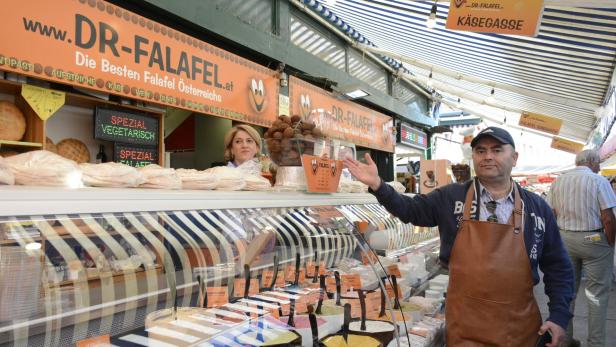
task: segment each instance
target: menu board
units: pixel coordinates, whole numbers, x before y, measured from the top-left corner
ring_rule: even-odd
[[[94,116],[95,120],[94,138],[102,140],[141,145],[157,146],[159,142],[159,119],[129,111],[100,107],[96,107]]]
[[[140,167],[152,164],[158,164],[159,162],[157,147],[146,147],[135,145],[130,145],[119,143],[115,143],[114,146],[113,161],[135,167]]]

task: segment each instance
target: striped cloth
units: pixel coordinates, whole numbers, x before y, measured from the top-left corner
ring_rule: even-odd
[[[579,166],[559,177],[552,185],[547,197],[548,202],[557,214],[557,223],[560,229],[572,231],[590,231],[603,228],[600,217],[600,211],[606,209],[612,208],[616,206],[616,196],[609,182],[603,177],[594,173],[586,166]]]

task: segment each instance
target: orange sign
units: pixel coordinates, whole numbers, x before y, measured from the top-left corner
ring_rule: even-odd
[[[303,154],[302,157],[302,162],[306,176],[307,186],[307,191],[314,193],[333,193],[337,192],[338,187],[343,167],[342,161],[307,155]]]
[[[538,31],[539,26],[543,11],[543,0],[451,0],[449,11],[446,24],[446,29],[469,31],[531,36],[536,36]]]
[[[102,336],[93,337],[77,341],[76,346],[77,347],[104,347],[111,346],[110,337],[110,335],[100,335]]]
[[[0,30],[5,38],[12,38],[0,47],[0,69],[113,94],[270,127],[277,115],[278,87],[276,72],[194,38],[104,1],[33,0],[7,3],[3,7],[3,19],[0,23]]]
[[[221,306],[226,304],[229,302],[228,295],[228,291],[227,287],[207,287],[206,290],[208,300],[207,301],[207,307],[209,308]]]
[[[234,284],[234,296],[237,297],[243,297],[244,295],[245,290],[246,286],[246,282],[245,279],[235,279]],[[259,286],[258,279],[250,279],[250,284],[249,291],[248,295],[250,296],[258,294],[259,290]]]
[[[527,112],[523,112],[520,117],[519,125],[529,128],[537,130],[556,135],[559,133],[562,126],[562,120],[555,118],[535,113]]]
[[[343,274],[339,276],[341,277],[342,291],[345,292],[349,290],[352,288],[355,290],[362,289],[361,278],[359,274]]]
[[[291,104],[290,110],[293,115],[298,114],[304,119],[312,120],[322,131],[325,136],[353,143],[365,147],[376,149],[393,153],[395,141],[393,119],[388,116],[359,105],[353,102],[338,99],[333,94],[291,76],[289,82],[289,89]]]
[[[557,137],[553,137],[552,143],[551,144],[551,148],[552,148],[560,150],[571,153],[576,154],[582,151],[584,147],[584,144],[577,142],[571,141],[563,138]]]

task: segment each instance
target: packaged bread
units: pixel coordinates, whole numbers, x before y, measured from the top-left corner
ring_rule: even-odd
[[[231,191],[242,190],[246,185],[245,176],[241,171],[231,167],[219,166],[220,167],[215,167],[205,170],[205,172],[210,173],[216,175],[219,179],[218,185],[216,186],[216,190],[222,190]]]
[[[271,189],[271,184],[269,180],[259,175],[247,175],[244,177],[246,185],[242,190],[253,191],[267,191]]]
[[[13,103],[6,101],[0,101],[0,140],[17,141],[21,140],[23,138],[26,128],[26,121],[22,112]]]
[[[85,186],[99,187],[118,188],[136,187],[145,182],[145,180],[141,174],[136,168],[121,163],[110,162],[97,164],[85,163],[79,164],[83,174],[82,179]]]
[[[168,189],[182,189],[182,181],[173,168],[164,168],[155,164],[151,164],[140,168],[139,171],[143,176],[146,181],[138,186],[141,188]]]
[[[74,161],[78,163],[85,163],[90,161],[90,154],[88,149],[86,145],[81,141],[77,139],[71,138],[61,140],[56,146],[57,153],[62,156],[66,158]]]
[[[77,187],[81,186],[81,171],[79,167],[75,162],[48,151],[41,150],[22,153],[5,159],[15,177],[15,183],[21,185],[61,186],[70,187]]]
[[[0,185],[13,185],[15,182],[14,176],[7,164],[5,163],[3,158],[1,156],[0,159]]]
[[[176,169],[176,173],[180,178],[182,182],[182,189],[210,190],[215,189],[219,182],[219,178],[215,174],[202,171],[194,169]]]

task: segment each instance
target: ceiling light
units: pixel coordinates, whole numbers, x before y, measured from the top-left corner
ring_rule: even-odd
[[[496,101],[495,96],[495,92],[494,88],[492,88],[490,96],[487,98],[487,102],[490,103],[495,103]]]
[[[345,95],[352,99],[361,98],[365,97],[370,95],[371,94],[361,89],[357,89],[345,93]]]
[[[426,23],[427,28],[432,29],[436,26],[436,20],[437,6],[435,2],[432,7]]]

